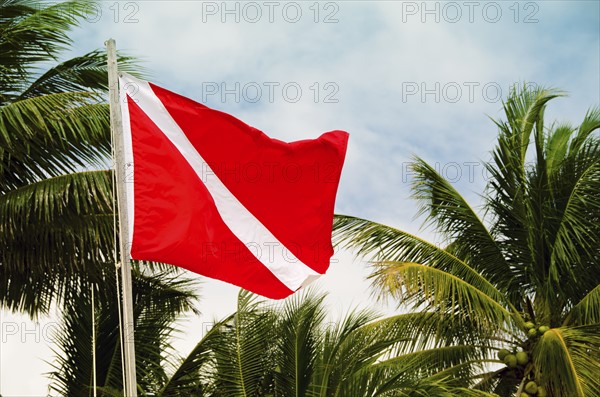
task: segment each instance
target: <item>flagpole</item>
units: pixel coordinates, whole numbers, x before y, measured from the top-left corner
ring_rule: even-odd
[[[113,139],[115,158],[116,187],[117,195],[120,250],[120,262],[121,266],[123,313],[123,342],[125,382],[124,389],[126,397],[137,397],[137,389],[135,359],[134,334],[133,308],[131,270],[128,249],[128,224],[127,203],[124,186],[125,178],[122,117],[119,99],[118,74],[116,48],[115,39],[109,39],[105,44],[107,49],[109,96],[111,130]]]

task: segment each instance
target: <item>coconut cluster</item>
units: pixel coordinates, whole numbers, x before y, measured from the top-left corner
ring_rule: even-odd
[[[512,352],[506,349],[501,349],[498,353],[498,358],[504,362],[508,368],[514,369],[520,366],[522,367],[526,366],[529,361],[529,357],[528,353],[524,351]]]
[[[498,351],[498,357],[510,369],[524,368],[529,363],[530,359],[529,354],[525,351],[519,351],[513,350],[512,352],[506,349],[502,349]],[[546,397],[547,395],[546,389],[542,386],[538,385],[535,380],[529,379],[525,384],[521,396],[524,397]],[[532,322],[526,322],[525,325],[528,336],[532,339],[542,335],[549,331],[550,327],[546,325],[537,326]]]
[[[526,322],[525,325],[529,337],[532,338],[543,335],[544,334],[551,329],[550,328],[550,327],[546,325],[542,325],[537,327],[536,326],[533,322]]]

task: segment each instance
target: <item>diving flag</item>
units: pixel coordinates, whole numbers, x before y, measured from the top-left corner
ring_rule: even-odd
[[[331,241],[334,204],[349,135],[342,131],[326,132],[316,139],[286,143],[268,136],[230,115],[210,108],[148,82],[121,73],[120,85],[123,132],[130,255],[134,259],[169,263],[208,277],[228,282],[269,298],[277,299],[284,298],[326,272],[333,252]]]

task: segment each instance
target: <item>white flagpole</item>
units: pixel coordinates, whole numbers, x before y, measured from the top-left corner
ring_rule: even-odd
[[[116,44],[113,39],[109,39],[106,43],[108,62],[108,72],[110,115],[111,129],[114,142],[116,183],[118,210],[120,250],[121,272],[123,295],[123,342],[125,381],[124,389],[126,397],[137,397],[137,388],[135,362],[134,330],[131,273],[129,254],[127,249],[128,231],[128,223],[127,204],[124,186],[125,178],[122,118],[119,100],[118,71],[117,65]]]

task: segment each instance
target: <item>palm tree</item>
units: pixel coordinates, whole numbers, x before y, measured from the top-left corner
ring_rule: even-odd
[[[0,306],[32,315],[47,311],[52,302],[69,295],[90,283],[98,283],[113,266],[113,219],[110,171],[92,171],[105,168],[110,155],[109,109],[104,99],[107,88],[106,58],[104,52],[96,51],[55,64],[60,55],[72,45],[67,33],[88,10],[89,2],[84,0],[50,3],[28,0],[4,0],[0,7],[0,168]],[[121,64],[126,70],[134,67],[131,58],[120,57]]]
[[[275,305],[260,301],[248,293],[240,293],[237,312],[214,325],[188,356],[176,367],[171,377],[155,395],[162,397],[213,397],[262,396],[281,397],[380,396],[413,397],[490,396],[488,393],[457,387],[449,383],[446,375],[428,376],[412,371],[414,360],[389,359],[390,353],[402,342],[403,331],[398,325],[396,317],[379,319],[372,311],[352,311],[339,322],[327,321],[323,295],[309,291],[289,298],[282,304]]]
[[[54,370],[50,374],[50,389],[64,397],[74,397],[93,396],[93,390],[92,319],[96,322],[96,368],[98,396],[122,396],[123,385],[122,378],[122,365],[120,343],[119,297],[114,278],[104,280],[103,285],[95,285],[95,316],[92,317],[91,296],[90,291],[82,291],[78,297],[78,305],[65,306],[62,322],[54,335],[55,359],[53,364]],[[196,312],[195,307],[197,285],[189,279],[182,279],[171,272],[155,272],[151,274],[144,274],[134,270],[133,275],[136,360],[138,387],[142,397],[158,390],[168,378],[163,365],[171,359],[170,339],[176,334],[174,323],[183,312],[191,311]]]
[[[490,176],[483,197],[483,215],[479,216],[454,187],[422,159],[416,157],[412,165],[415,177],[412,189],[426,223],[445,239],[442,247],[397,229],[366,220],[339,215],[333,224],[337,242],[373,259],[371,281],[378,296],[394,298],[413,313],[398,316],[410,341],[400,347],[398,354],[419,356],[427,352],[447,352],[446,373],[456,377],[457,385],[496,393],[501,396],[575,397],[600,396],[600,140],[594,132],[600,128],[600,108],[592,108],[577,127],[562,122],[544,126],[544,113],[547,102],[562,95],[552,89],[513,89],[504,105],[506,121],[494,121],[499,130],[497,144],[486,167]],[[425,360],[414,369],[429,374]]]

